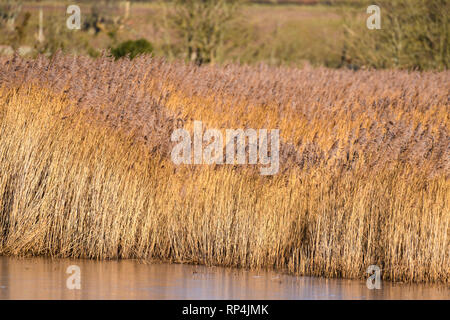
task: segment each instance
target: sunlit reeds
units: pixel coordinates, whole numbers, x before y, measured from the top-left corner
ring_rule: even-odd
[[[95,60],[58,55],[50,61],[43,58],[27,61],[17,58],[0,62],[0,254],[43,255],[61,257],[162,259],[168,261],[255,268],[274,268],[294,273],[335,277],[363,278],[368,265],[380,265],[385,280],[449,282],[450,166],[450,128],[448,93],[449,73],[410,73],[398,71],[343,71],[233,66],[194,66],[142,58],[114,62],[106,58]],[[170,159],[170,132],[181,123],[188,127],[194,119],[216,128],[279,128],[281,136],[281,169],[279,175],[264,177],[250,166],[175,166]]]

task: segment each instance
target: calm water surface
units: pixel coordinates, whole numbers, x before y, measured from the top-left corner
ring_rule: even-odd
[[[445,286],[394,284],[383,281],[381,290],[369,290],[364,281],[290,276],[273,272],[259,271],[249,271],[225,268],[155,263],[149,264],[133,260],[105,261],[37,258],[13,258],[0,256],[0,299],[450,299],[450,289]],[[72,265],[79,266],[81,273],[81,290],[68,290],[66,283],[70,274],[66,273],[67,268]]]

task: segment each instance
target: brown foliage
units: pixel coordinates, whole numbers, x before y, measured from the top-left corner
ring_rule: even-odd
[[[449,258],[450,186],[448,178],[450,157],[448,72],[428,73],[393,71],[344,71],[236,66],[194,66],[143,57],[115,62],[107,58],[96,59],[56,55],[51,61],[41,57],[31,62],[17,58],[0,61],[0,254],[101,258],[155,258],[172,261],[256,268],[276,268],[299,274],[362,278],[369,264],[379,264],[386,280],[449,282]],[[282,172],[272,177],[261,177],[250,167],[241,168],[222,166],[175,167],[170,160],[170,134],[179,119],[189,128],[191,120],[200,120],[212,128],[279,128],[282,138]]]

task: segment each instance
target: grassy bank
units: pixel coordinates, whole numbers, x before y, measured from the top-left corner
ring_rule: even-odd
[[[449,230],[450,214],[449,191],[449,120],[447,92],[439,85],[449,80],[449,72],[358,71],[228,66],[194,66],[144,58],[117,61],[58,55],[53,59],[23,60],[19,58],[0,59],[0,255],[42,255],[58,257],[162,259],[168,261],[254,268],[274,268],[292,273],[333,277],[364,278],[368,265],[380,265],[384,280],[449,283]],[[210,128],[279,128],[281,137],[280,174],[262,177],[255,168],[225,165],[175,166],[170,160],[170,133],[181,122],[188,129],[193,120],[200,120]]]

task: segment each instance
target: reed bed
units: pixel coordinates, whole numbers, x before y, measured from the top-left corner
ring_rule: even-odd
[[[449,72],[357,71],[237,66],[196,66],[146,57],[115,62],[108,58],[91,59],[58,54],[51,59],[24,60],[18,57],[0,60],[0,254],[9,255],[112,259],[121,258],[160,259],[165,261],[250,268],[272,268],[296,274],[365,279],[368,265],[380,265],[383,279],[395,281],[448,283],[450,279],[449,235],[450,211],[450,153]],[[253,166],[217,165],[174,165],[170,158],[170,133],[180,124],[189,129],[195,119],[212,128],[279,128],[281,136],[280,174],[261,177]]]

